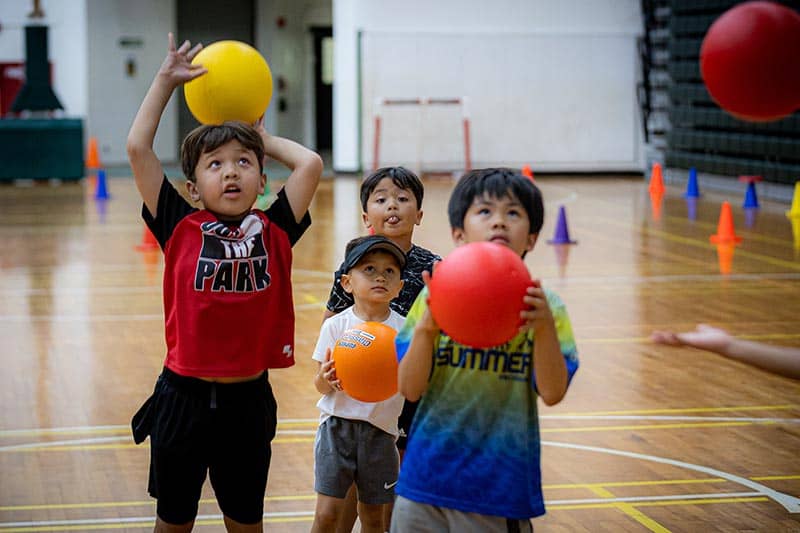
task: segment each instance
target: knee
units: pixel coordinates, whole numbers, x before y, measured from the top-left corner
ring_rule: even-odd
[[[383,524],[383,505],[365,505],[361,504],[359,507],[359,520],[361,521],[362,527],[371,531],[382,530]]]
[[[330,531],[335,530],[338,518],[338,513],[333,509],[316,509],[315,514],[314,522],[321,530]]]
[[[157,515],[156,523],[154,529],[154,533],[188,533],[192,531],[194,523],[194,520],[187,523],[177,524],[167,522]]]

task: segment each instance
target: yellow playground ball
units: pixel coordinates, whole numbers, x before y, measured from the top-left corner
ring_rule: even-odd
[[[267,110],[272,94],[272,78],[270,69],[266,61],[256,49],[245,43],[232,40],[214,42],[201,50],[192,61],[193,64],[201,64],[209,71],[184,85],[184,92],[187,106],[196,119],[202,124],[219,124],[228,120],[238,120],[252,124]]]

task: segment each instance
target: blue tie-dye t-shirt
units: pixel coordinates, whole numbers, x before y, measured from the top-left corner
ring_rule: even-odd
[[[540,440],[533,363],[534,333],[529,331],[518,335],[506,344],[486,349],[473,348],[456,343],[443,332],[435,339],[432,371],[427,388],[421,399],[413,421],[396,491],[398,495],[417,502],[469,512],[524,520],[544,513],[540,469]],[[545,289],[570,381],[578,367],[577,353],[570,322],[564,304],[555,293]],[[428,288],[418,296],[396,338],[398,358],[402,359],[408,349],[415,326],[427,308]]]

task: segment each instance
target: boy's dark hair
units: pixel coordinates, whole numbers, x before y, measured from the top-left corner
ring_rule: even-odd
[[[530,179],[517,171],[507,168],[485,168],[471,171],[463,175],[456,185],[451,194],[448,206],[449,225],[454,229],[463,229],[463,224],[466,213],[476,197],[482,197],[485,193],[490,196],[499,198],[511,194],[519,200],[527,213],[530,223],[529,234],[538,234],[543,224],[544,214],[543,198],[540,191]]]
[[[263,173],[263,162],[265,151],[261,135],[251,126],[241,121],[227,121],[219,125],[201,125],[190,132],[185,138],[181,147],[181,161],[183,173],[188,180],[196,181],[195,170],[196,166],[202,154],[216,149],[232,140],[237,140],[245,148],[254,152],[259,163],[259,171]]]
[[[410,190],[416,199],[418,210],[422,208],[424,189],[423,185],[419,177],[411,171],[401,166],[395,167],[384,167],[377,170],[364,179],[361,185],[360,192],[360,197],[363,211],[367,212],[367,205],[369,197],[381,180],[385,178],[390,178],[394,184],[401,189]]]

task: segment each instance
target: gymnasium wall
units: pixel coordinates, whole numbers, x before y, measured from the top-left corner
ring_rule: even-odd
[[[65,116],[84,118],[84,135],[97,137],[105,165],[128,165],[125,144],[128,130],[138,107],[165,55],[167,33],[177,28],[175,0],[42,0],[41,4],[47,15],[43,22],[49,26],[49,56],[53,65],[54,89],[65,108]],[[331,0],[256,0],[256,44],[270,63],[274,75],[282,75],[286,82],[287,109],[280,113],[274,104],[266,116],[269,131],[309,144],[314,139],[313,94],[311,43],[308,25],[331,25]],[[32,4],[29,0],[0,0],[0,62],[24,62],[24,29]],[[179,144],[177,121],[177,101],[173,98],[164,113],[155,142],[156,153],[166,163],[176,162]],[[277,28],[277,16],[284,16],[285,26]]]
[[[175,1],[147,0],[87,0],[88,40],[89,51],[88,58],[89,100],[86,133],[97,138],[103,164],[128,164],[125,146],[128,131],[140,104],[149,87],[154,75],[164,58],[167,46],[167,33],[175,28]],[[178,137],[176,99],[172,98],[161,120],[154,144],[155,152],[165,161],[173,161],[177,153]]]
[[[266,118],[267,130],[313,147],[316,132],[315,127],[313,74],[313,43],[309,28],[313,26],[331,26],[331,0],[309,0],[302,2],[295,0],[258,0],[256,10],[256,44],[267,60],[273,73],[273,97]],[[281,92],[276,81],[279,76],[285,80],[285,87]],[[279,111],[279,99],[283,99],[286,107],[283,111]],[[279,17],[284,25],[278,26]]]
[[[334,0],[336,90],[334,94],[334,167],[339,170],[371,169],[375,97],[466,96],[472,125],[472,166],[529,164],[541,171],[634,171],[642,169],[638,112],[634,93],[637,79],[636,38],[641,26],[638,2],[630,0],[570,1],[561,2],[513,0],[468,5],[452,0],[433,3],[413,0],[399,8],[390,3],[365,0]],[[463,155],[460,130],[452,131],[452,116],[428,121],[416,111],[409,109],[384,117],[381,147],[381,163],[413,162],[422,147],[424,161],[432,167],[458,167]]]

